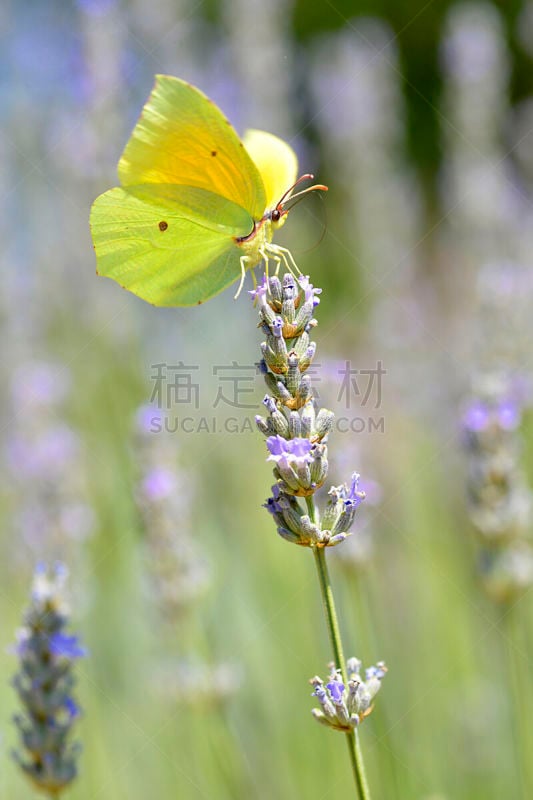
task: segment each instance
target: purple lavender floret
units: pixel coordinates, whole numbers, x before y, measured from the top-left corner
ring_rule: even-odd
[[[279,486],[275,483],[272,487],[272,496],[267,499],[263,506],[269,513],[273,514],[280,514],[283,510],[279,500],[281,493]]]
[[[313,460],[310,452],[313,445],[309,439],[301,438],[286,439],[279,435],[267,437],[266,443],[271,455],[266,460],[271,460],[277,463],[283,459],[288,459],[299,462],[305,463],[309,463]]]
[[[370,667],[365,670],[366,682],[373,678],[380,680],[387,674],[387,670],[380,662],[376,665]]]
[[[320,303],[320,298],[317,296],[322,293],[322,289],[312,285],[309,280],[309,276],[303,276],[303,275],[299,277],[298,281],[302,290],[304,291],[305,303],[312,302],[314,308]]]
[[[345,686],[341,681],[337,680],[333,680],[326,684],[326,687],[329,691],[332,700],[334,704],[338,705],[343,702]]]
[[[350,489],[344,499],[345,506],[348,511],[356,509],[365,498],[364,494],[359,489],[360,474],[353,472],[351,480]]]
[[[72,697],[67,697],[64,706],[69,716],[69,720],[73,720],[80,716],[81,716],[81,710]]]
[[[49,640],[49,649],[51,653],[57,657],[72,659],[81,658],[87,655],[86,649],[80,644],[78,636],[65,634],[60,632],[52,634]]]
[[[266,303],[266,297],[268,293],[268,284],[266,274],[264,274],[262,283],[258,284],[253,290],[249,290],[248,293],[252,297],[254,304],[257,300],[261,306]]]
[[[276,317],[270,326],[273,336],[277,338],[281,338],[282,336],[283,325],[283,321],[281,317]]]

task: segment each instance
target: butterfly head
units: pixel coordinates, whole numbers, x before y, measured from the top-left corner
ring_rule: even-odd
[[[278,230],[285,222],[289,212],[300,200],[304,196],[310,192],[315,191],[327,191],[328,187],[318,184],[310,186],[294,194],[294,189],[300,185],[303,181],[309,180],[313,180],[314,175],[310,174],[304,174],[286,191],[274,208],[269,211],[265,214],[265,218],[269,220],[272,225],[273,230]]]

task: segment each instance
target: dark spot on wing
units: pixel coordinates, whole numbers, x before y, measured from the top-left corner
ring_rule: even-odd
[[[163,221],[160,221],[158,226],[161,232],[163,232],[168,229],[168,224],[166,221],[162,220]]]
[[[211,156],[213,157],[217,156],[217,152],[218,151],[214,150],[212,151],[211,152]]]

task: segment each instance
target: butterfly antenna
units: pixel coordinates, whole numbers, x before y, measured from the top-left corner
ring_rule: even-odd
[[[283,210],[290,211],[304,196],[311,192],[316,191],[328,191],[328,187],[320,184],[316,184],[305,189],[295,194],[288,197],[287,202],[294,200],[296,200],[296,202],[288,208]]]
[[[277,207],[281,206],[286,200],[290,199],[290,196],[293,190],[305,180],[314,180],[314,174],[305,174],[300,176],[296,182],[286,191],[278,202]]]

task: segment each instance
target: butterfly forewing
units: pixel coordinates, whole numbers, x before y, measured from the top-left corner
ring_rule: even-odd
[[[180,79],[169,76],[158,75],[151,95],[146,104],[121,157],[118,170],[123,186],[155,183],[186,185],[211,191],[241,206],[256,220],[262,219],[266,206],[265,190],[258,170],[229,122],[215,104],[196,88]]]
[[[266,200],[266,207],[270,209],[274,208],[284,194],[296,182],[298,165],[295,152],[287,143],[272,134],[260,130],[250,129],[245,132],[243,140],[245,146],[260,174],[265,188]]]

